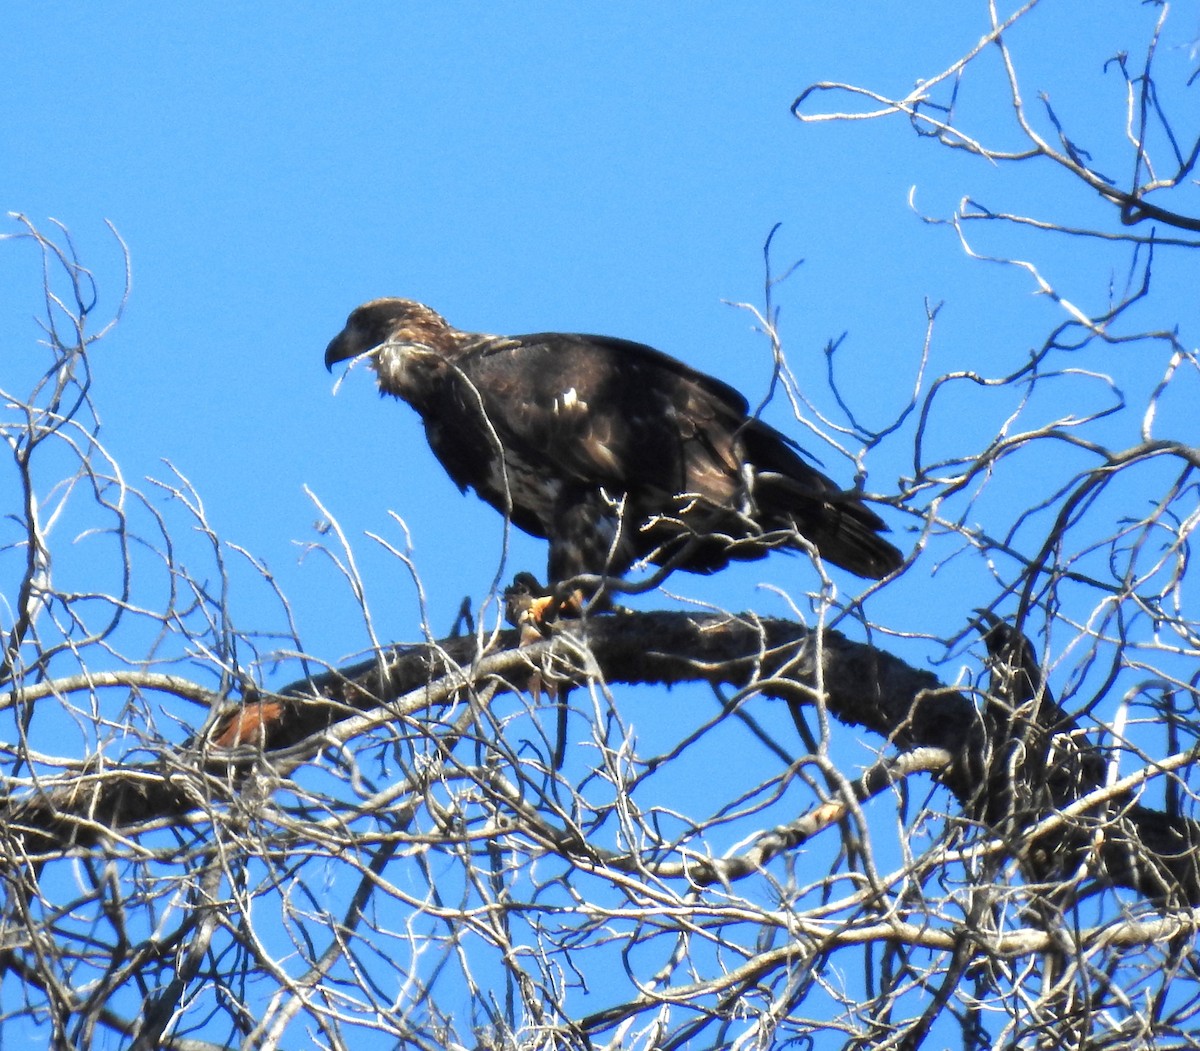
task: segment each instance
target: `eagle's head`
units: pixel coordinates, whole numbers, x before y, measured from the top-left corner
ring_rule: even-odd
[[[461,335],[436,312],[421,303],[401,298],[383,298],[368,302],[351,312],[343,329],[328,345],[324,359],[328,370],[337,362],[365,356],[377,375],[381,392],[402,398],[421,410],[437,377],[444,375],[461,342]]]
[[[426,347],[441,351],[454,331],[438,313],[418,302],[399,298],[382,298],[365,303],[350,313],[343,329],[327,346],[324,359],[328,370],[337,362],[358,357],[390,343],[402,346]]]

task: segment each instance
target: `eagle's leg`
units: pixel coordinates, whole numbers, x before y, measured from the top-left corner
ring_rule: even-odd
[[[586,589],[566,586],[568,581],[581,576],[618,576],[628,569],[635,557],[621,533],[621,503],[601,489],[566,485],[557,495],[546,531],[549,542],[548,574],[550,583],[544,587],[529,572],[518,573],[504,594],[506,620],[520,631],[520,645],[528,645],[547,636],[551,624],[561,617],[579,618],[587,611],[598,612],[612,608],[603,586]],[[553,768],[560,769],[565,751],[568,710],[566,700],[570,685],[550,683],[546,685],[558,712]],[[536,701],[540,698],[542,675],[534,670],[526,686]]]
[[[578,603],[577,592],[563,598],[556,596],[554,588],[544,588],[529,572],[519,572],[514,578],[513,582],[504,592],[505,614],[507,621],[519,630],[520,645],[525,646],[544,638],[550,624],[565,608],[574,616],[579,616],[583,609]],[[567,699],[571,684],[546,683],[547,691],[556,708],[556,731],[552,757],[553,770],[560,770],[565,758],[568,712]],[[535,704],[539,703],[543,684],[541,672],[535,669],[531,673],[525,685]]]
[[[584,486],[564,486],[555,500],[552,521],[547,531],[549,543],[548,568],[549,587],[533,603],[531,614],[536,624],[543,625],[561,615],[580,617],[585,610],[599,612],[611,609],[611,601],[604,591],[603,583],[592,589],[577,588],[564,593],[562,583],[580,576],[621,577],[637,557],[622,522],[623,499],[617,499],[603,489]]]

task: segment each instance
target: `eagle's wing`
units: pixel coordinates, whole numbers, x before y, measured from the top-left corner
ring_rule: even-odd
[[[592,485],[608,486],[623,492],[642,487],[670,495],[697,491],[714,500],[726,499],[739,483],[740,458],[735,448],[737,429],[745,423],[746,401],[735,389],[645,345],[603,336],[545,333],[501,339],[460,361],[505,447],[542,460],[565,478]]]
[[[639,557],[668,558],[689,535],[717,534],[749,539],[757,532],[797,530],[830,560],[863,576],[878,578],[896,569],[902,561],[899,551],[876,534],[888,527],[855,493],[848,493],[804,459],[799,446],[767,424],[747,416],[747,401],[735,389],[647,346],[613,338],[584,335],[539,334],[515,337],[473,356],[469,369],[505,446],[579,487],[580,515],[592,524],[601,516],[583,495],[602,487],[629,498],[634,522],[666,517],[660,524],[629,540]],[[731,558],[761,557],[767,549],[750,542],[735,550],[718,541],[695,549],[686,566],[699,571],[718,569]]]

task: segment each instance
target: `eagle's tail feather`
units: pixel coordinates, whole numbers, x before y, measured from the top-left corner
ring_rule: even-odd
[[[902,553],[878,533],[888,527],[855,493],[838,490],[822,474],[802,464],[807,477],[802,481],[772,473],[758,476],[755,496],[760,524],[766,529],[793,528],[815,547],[823,559],[864,578],[879,579],[899,569],[904,560]]]

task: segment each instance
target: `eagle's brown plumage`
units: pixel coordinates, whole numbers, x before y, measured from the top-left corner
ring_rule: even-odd
[[[888,527],[852,492],[845,492],[801,457],[799,447],[773,428],[747,415],[747,402],[736,390],[648,346],[604,336],[546,333],[506,337],[457,331],[432,309],[407,299],[377,299],[354,310],[325,353],[326,365],[368,353],[382,392],[404,399],[420,413],[433,451],[462,491],[469,487],[523,530],[549,540],[549,578],[553,583],[583,573],[619,576],[644,557],[660,565],[676,557],[682,569],[713,572],[732,560],[758,559],[774,548],[804,549],[797,532],[827,560],[865,578],[881,578],[899,567],[903,556],[878,534]]]

